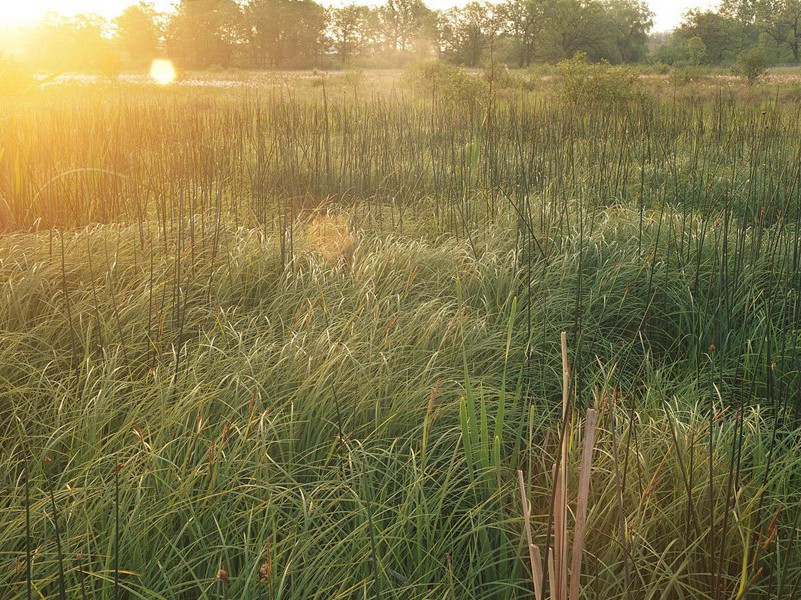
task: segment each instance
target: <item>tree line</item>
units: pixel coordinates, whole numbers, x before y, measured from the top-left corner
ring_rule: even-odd
[[[167,55],[185,69],[228,68],[285,69],[343,65],[370,67],[394,66],[425,57],[439,58],[470,67],[479,66],[490,57],[514,67],[526,67],[535,62],[561,60],[582,52],[591,60],[606,60],[613,64],[638,62],[645,58],[653,15],[642,0],[508,0],[497,4],[476,1],[445,11],[430,10],[422,0],[389,0],[377,7],[355,4],[329,9],[312,0],[180,0],[172,13],[160,14],[144,1],[131,6],[110,23],[92,15],[69,17],[50,15],[28,32],[26,57],[39,69],[54,70],[116,69],[144,65],[157,56]]]
[[[724,65],[733,64],[744,57],[770,64],[798,63],[801,46],[801,0],[723,0],[718,10],[691,10],[686,14],[682,23],[670,36],[666,36],[652,44],[651,61],[675,65]]]
[[[146,1],[130,6],[111,22],[92,15],[69,17],[50,15],[26,32],[25,59],[35,68],[48,71],[87,70],[113,71],[147,65],[154,57],[168,56],[184,69],[230,68],[287,69],[340,66],[389,67],[424,58],[438,58],[469,67],[481,66],[490,59],[517,68],[541,62],[556,62],[582,53],[588,60],[622,64],[646,62],[674,65],[731,65],[749,51],[760,53],[759,60],[768,63],[798,62],[801,45],[801,0],[724,0],[718,10],[690,10],[674,32],[652,35],[653,14],[644,0],[506,0],[500,3],[474,1],[446,11],[430,10],[422,0],[386,0],[380,7],[355,4],[327,9],[313,0],[179,0],[173,13],[159,13]]]

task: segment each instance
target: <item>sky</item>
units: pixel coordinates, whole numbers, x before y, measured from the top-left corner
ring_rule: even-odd
[[[0,11],[0,25],[18,24],[39,18],[49,11],[60,12],[64,14],[87,13],[95,13],[110,18],[120,13],[124,7],[132,3],[131,0],[3,0],[4,7]],[[655,14],[654,31],[667,31],[679,24],[683,13],[690,8],[698,7],[709,8],[718,5],[717,0],[647,0]],[[426,4],[433,9],[443,9],[466,3],[467,0],[427,0]],[[157,9],[163,11],[169,10],[176,0],[151,0]],[[349,3],[349,0],[322,0],[322,4],[337,5]],[[381,3],[377,0],[367,0],[367,3]]]

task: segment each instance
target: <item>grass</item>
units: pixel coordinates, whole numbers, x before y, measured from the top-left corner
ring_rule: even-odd
[[[309,88],[301,81],[281,88],[192,90],[67,85],[1,101],[6,119],[0,141],[0,417],[0,582],[10,597],[53,596],[104,598],[514,598],[534,594],[524,513],[544,559],[554,511],[552,469],[564,443],[569,526],[579,486],[586,409],[598,411],[586,519],[581,598],[787,598],[797,595],[801,572],[797,543],[799,316],[798,107],[776,102],[771,88],[704,95],[701,99],[639,95],[612,106],[572,105],[554,93],[503,88],[454,110],[453,100],[402,83],[361,88],[329,84]],[[560,332],[568,331],[570,408],[563,422]],[[528,506],[523,510],[517,470],[522,472]]]

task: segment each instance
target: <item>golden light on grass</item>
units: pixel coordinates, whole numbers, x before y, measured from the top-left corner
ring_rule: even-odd
[[[352,257],[356,247],[356,240],[350,231],[346,218],[342,215],[318,215],[314,219],[308,231],[308,235],[313,250],[317,251],[330,265],[342,259],[349,261]]]
[[[161,85],[167,85],[173,82],[176,78],[176,72],[172,61],[168,59],[155,59],[152,63],[150,71],[150,77],[156,82]]]

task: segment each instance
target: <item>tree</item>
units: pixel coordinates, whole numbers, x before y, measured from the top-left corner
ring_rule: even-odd
[[[547,0],[546,9],[547,13],[546,43],[547,51],[544,57],[553,60],[571,58],[578,53],[584,53],[589,60],[594,61],[610,58],[614,44],[614,25],[610,19],[610,15],[605,5],[600,2],[589,0]]]
[[[653,26],[654,14],[645,2],[638,0],[612,0],[606,5],[609,13],[609,22],[614,23],[614,43],[616,54],[613,59],[619,58],[622,63],[634,63],[640,61],[646,55],[649,32]],[[616,59],[609,62],[618,62]]]
[[[492,47],[501,29],[502,19],[493,10],[492,4],[473,1],[460,8],[454,8],[442,14],[439,24],[440,44],[444,56],[456,62],[472,67],[480,65],[486,51]]]
[[[245,8],[247,34],[256,65],[262,67],[279,68],[309,66],[318,62],[324,50],[326,41],[327,15],[324,8],[311,0],[252,0]]]
[[[343,63],[353,56],[361,52],[373,37],[372,33],[371,10],[367,7],[353,4],[340,8],[331,9],[330,18],[331,23],[330,27],[335,49]]]
[[[753,24],[755,20],[757,4],[761,0],[723,0],[719,12],[726,17],[740,22],[747,25]]]
[[[798,63],[801,50],[801,0],[759,0],[755,5],[755,22],[760,31],[768,35],[780,46],[787,46],[792,53],[794,60]]]
[[[385,4],[379,8],[379,16],[382,28],[383,37],[388,50],[404,52],[411,49],[413,40],[421,33],[427,21],[431,20],[432,14],[422,0],[387,0]]]
[[[689,66],[698,66],[703,63],[707,52],[707,49],[705,44],[701,38],[696,36],[685,41],[686,55],[686,61]]]
[[[240,40],[243,25],[242,14],[238,5],[234,0],[181,0],[176,13],[170,22],[167,33],[167,45],[169,53],[183,66],[191,68],[206,68],[212,65],[231,66],[235,46]]]
[[[686,15],[685,19],[675,33],[677,40],[686,41],[692,38],[700,38],[706,49],[704,62],[708,64],[732,64],[741,52],[757,43],[756,31],[741,22],[731,18],[726,15],[712,11],[693,10]]]
[[[505,22],[505,28],[511,39],[515,56],[519,66],[528,67],[534,59],[541,33],[546,23],[546,16],[545,3],[540,0],[509,0],[498,7],[499,17]]]
[[[664,43],[657,48],[654,54],[656,60],[662,63],[682,67],[697,67],[705,62],[707,50],[704,42],[701,38],[697,36],[686,39],[673,35]]]
[[[38,24],[32,35],[31,63],[37,68],[47,71],[87,71],[113,74],[118,66],[116,54],[107,35],[108,23],[103,19],[94,15],[78,15],[74,17],[63,17],[51,14]]]
[[[157,53],[159,44],[160,32],[157,23],[157,14],[151,5],[141,2],[125,9],[121,15],[114,20],[116,31],[116,42],[129,61],[138,64],[145,64],[150,62]]]

